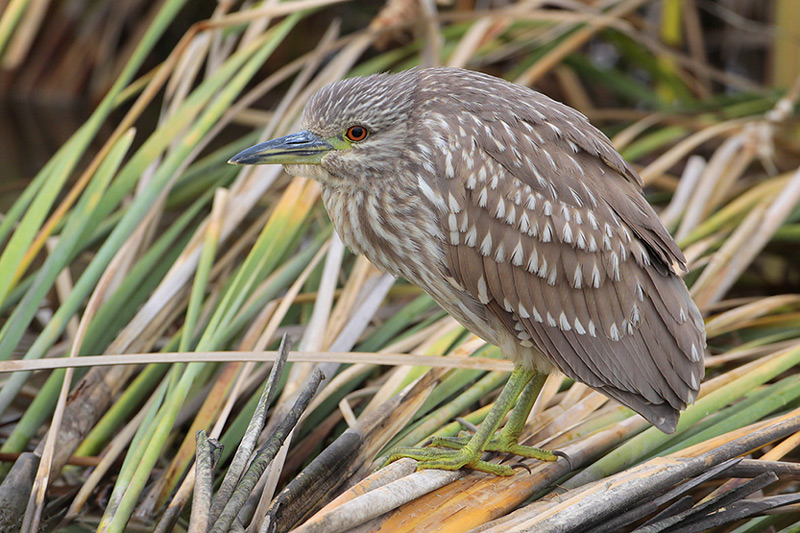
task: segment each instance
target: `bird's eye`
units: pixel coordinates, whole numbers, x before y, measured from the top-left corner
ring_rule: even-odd
[[[353,142],[363,141],[368,135],[368,131],[365,127],[361,126],[352,126],[346,131],[345,135],[347,139]]]

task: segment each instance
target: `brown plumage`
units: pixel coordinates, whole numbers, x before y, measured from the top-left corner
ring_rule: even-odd
[[[667,433],[675,430],[680,411],[695,399],[703,373],[705,335],[702,317],[674,268],[684,268],[685,258],[642,194],[640,178],[583,115],[532,90],[487,75],[458,69],[432,68],[344,80],[325,87],[313,97],[305,109],[303,123],[309,132],[332,148],[313,164],[287,165],[287,171],[318,179],[332,223],[346,244],[381,268],[418,285],[470,330],[497,346],[521,367],[547,372],[553,367],[630,407]],[[363,141],[349,142],[343,132],[362,126],[369,134]],[[255,147],[234,158],[235,162],[261,162],[246,157]]]

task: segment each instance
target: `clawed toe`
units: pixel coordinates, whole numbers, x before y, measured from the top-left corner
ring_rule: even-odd
[[[469,441],[469,437],[434,437],[427,443],[424,445],[427,446],[454,449],[462,449]]]
[[[566,452],[553,450],[555,451],[552,451],[553,455],[564,458],[567,462],[571,471],[575,468],[570,457]]]
[[[384,466],[401,458],[410,458],[418,461],[417,470],[430,469],[438,469],[455,471],[465,467],[474,470],[501,476],[509,476],[515,473],[510,466],[487,462],[481,459],[479,454],[475,454],[462,448],[456,450],[450,449],[424,448],[401,448],[396,450],[387,460]]]
[[[465,446],[469,439],[461,437],[437,437],[430,440],[431,447],[419,448],[397,448],[385,462],[384,466],[401,458],[410,458],[418,461],[417,470],[430,469],[457,470],[464,467],[483,472],[504,476],[514,475],[513,467],[520,466],[526,469],[530,472],[530,468],[525,464],[504,465],[488,462],[481,459],[481,452],[476,453]],[[537,448],[504,442],[502,439],[492,439],[484,451],[503,453],[551,462],[563,456],[571,466],[570,458],[563,452],[543,450]]]

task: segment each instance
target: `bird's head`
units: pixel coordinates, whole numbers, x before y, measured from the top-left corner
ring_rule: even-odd
[[[414,70],[398,74],[381,74],[344,80],[327,85],[311,97],[303,112],[302,131],[262,143],[247,149],[230,159],[232,164],[283,164],[288,174],[309,176],[329,186],[362,187],[375,187],[383,176],[396,175],[404,158],[398,156],[408,151],[410,121],[414,105],[418,75]]]

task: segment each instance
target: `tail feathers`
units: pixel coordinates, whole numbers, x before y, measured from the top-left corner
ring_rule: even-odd
[[[601,387],[601,392],[635,411],[641,415],[656,427],[665,433],[670,434],[674,433],[676,429],[680,414],[680,410],[673,407],[667,403],[656,404],[648,402],[638,395],[633,394],[610,387]]]

